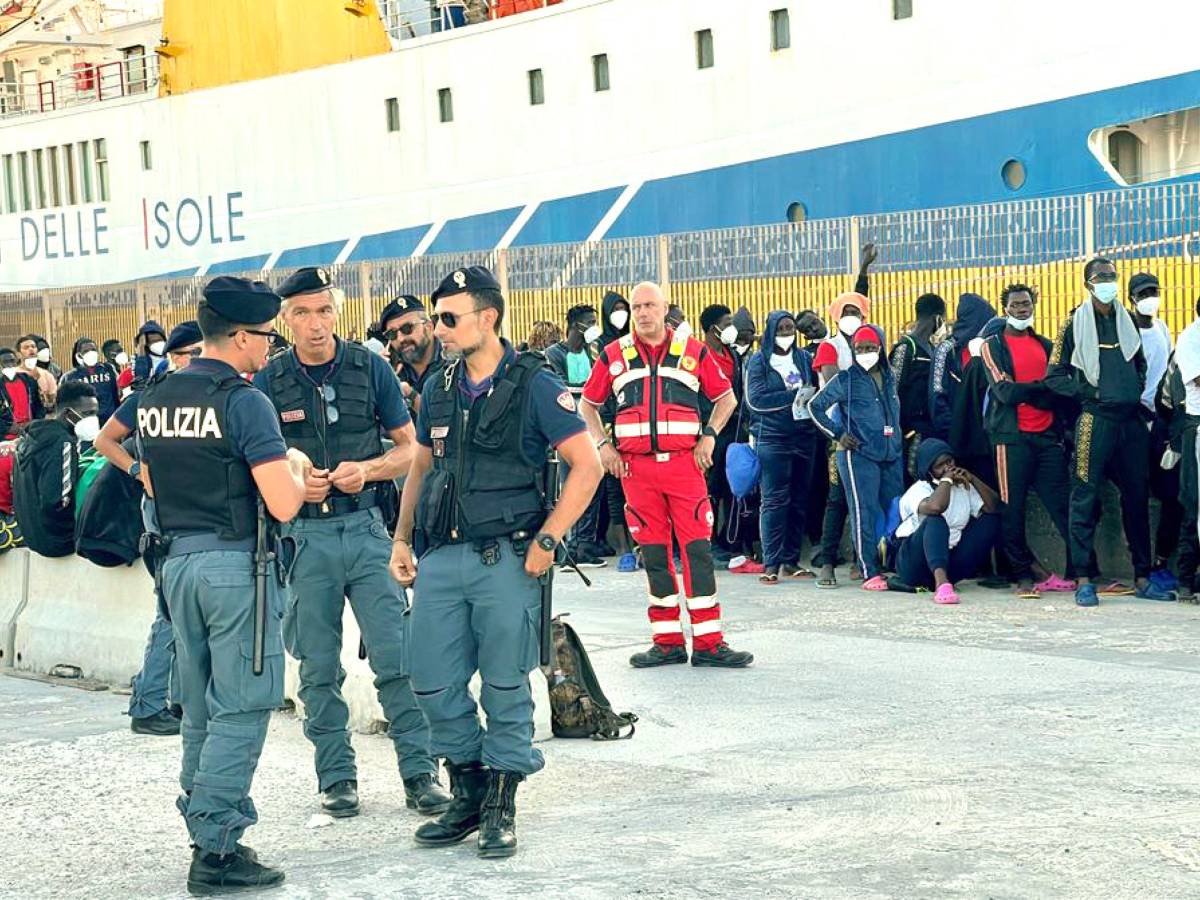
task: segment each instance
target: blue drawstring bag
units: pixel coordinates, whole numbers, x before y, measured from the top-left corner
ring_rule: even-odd
[[[757,490],[761,473],[761,465],[756,453],[750,445],[745,443],[733,443],[728,448],[725,465],[726,476],[732,493],[737,499],[745,499]]]

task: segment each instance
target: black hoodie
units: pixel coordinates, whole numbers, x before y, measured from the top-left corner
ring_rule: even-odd
[[[603,297],[601,309],[601,320],[602,334],[597,345],[602,350],[611,343],[630,333],[632,318],[628,302],[622,295],[614,291],[608,291]],[[630,313],[630,317],[622,329],[618,329],[611,324],[610,316],[618,302],[625,304],[626,308]],[[611,425],[615,421],[616,407],[615,397],[610,395],[601,409],[600,414],[602,421]]]

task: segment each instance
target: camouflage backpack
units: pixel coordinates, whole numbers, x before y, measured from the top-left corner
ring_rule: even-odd
[[[576,632],[560,615],[554,618],[552,624],[552,637],[555,653],[554,669],[547,671],[553,735],[562,738],[591,738],[595,740],[629,739],[633,736],[638,717],[630,712],[616,713],[600,687],[586,651]],[[621,732],[628,727],[627,735]]]

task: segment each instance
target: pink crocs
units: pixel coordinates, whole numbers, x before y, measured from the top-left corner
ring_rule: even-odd
[[[1070,593],[1076,590],[1076,582],[1062,578],[1056,574],[1052,573],[1047,579],[1035,585],[1035,589],[1040,593],[1055,592],[1059,592]]]
[[[933,599],[934,603],[941,605],[952,605],[960,603],[960,599],[954,589],[953,584],[946,583],[941,585],[937,588]]]

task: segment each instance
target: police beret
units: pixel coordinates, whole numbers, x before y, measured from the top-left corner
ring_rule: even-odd
[[[205,285],[202,302],[222,317],[236,324],[256,324],[268,322],[277,316],[282,300],[266,283],[233,276],[218,276]]]
[[[440,297],[447,297],[463,293],[469,293],[484,290],[500,291],[500,285],[494,276],[485,266],[469,266],[456,270],[448,275],[439,285],[431,295],[430,299],[434,304]]]
[[[278,295],[285,299],[296,295],[324,291],[333,285],[327,269],[320,267],[306,267],[298,270],[286,279],[278,290]]]
[[[173,352],[199,343],[203,340],[197,321],[186,321],[174,327],[171,331],[166,344],[165,352]]]
[[[410,295],[401,295],[387,304],[381,313],[378,321],[381,329],[385,328],[388,321],[413,312],[423,312],[425,308],[424,303],[417,297]]]
[[[1154,288],[1156,289],[1160,287],[1159,281],[1155,275],[1146,273],[1137,273],[1130,279],[1128,290],[1131,298],[1135,297],[1140,293],[1148,288]]]

